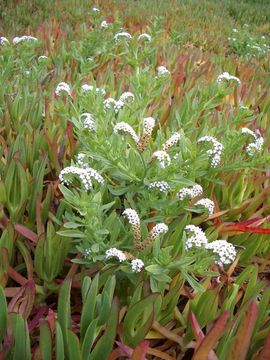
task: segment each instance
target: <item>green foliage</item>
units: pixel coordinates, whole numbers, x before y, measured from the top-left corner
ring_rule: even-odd
[[[269,264],[269,122],[269,7],[266,1],[193,0],[168,2],[156,0],[127,2],[122,0],[100,1],[100,11],[93,11],[94,3],[69,1],[10,1],[0,3],[0,31],[11,43],[0,43],[0,243],[0,359],[79,359],[84,360],[128,358],[171,359],[186,357],[197,359],[269,359],[269,308],[270,294],[267,277]],[[229,256],[224,249],[214,250],[209,247],[220,239],[229,242],[234,250]],[[25,34],[36,36],[38,40],[12,44],[12,37]],[[213,212],[195,203],[203,198],[213,201]],[[70,92],[56,92],[57,84],[64,81],[70,86]],[[116,41],[115,34],[129,31],[133,38]],[[219,143],[203,142],[198,139],[211,135]],[[158,66],[165,66],[170,71],[159,77]],[[192,196],[191,190],[197,183],[203,190]],[[107,98],[113,98],[118,106],[105,106]],[[138,36],[143,33],[151,35],[151,42],[145,41]],[[166,159],[159,160],[156,151],[166,151]],[[223,81],[217,82],[218,75],[225,72],[240,79],[223,75]],[[158,181],[166,182],[165,190],[153,185]],[[197,238],[189,226],[201,227]],[[128,131],[121,129],[120,122],[129,124]],[[156,119],[151,129],[148,117]],[[126,209],[133,209],[131,220]],[[129,93],[129,101],[120,95]],[[88,92],[82,85],[91,85]]]

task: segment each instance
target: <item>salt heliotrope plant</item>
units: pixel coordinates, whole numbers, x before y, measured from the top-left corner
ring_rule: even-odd
[[[222,3],[225,19],[212,35],[203,28],[191,32],[188,23],[198,19],[197,26],[213,27],[208,6],[195,6],[191,19],[187,8],[179,3],[180,12],[160,2],[160,8],[167,16],[153,16],[153,2],[131,2],[115,12],[115,3],[100,2],[100,6],[83,3],[76,10],[71,0],[66,0],[55,9],[51,26],[22,29],[18,15],[12,33],[6,29],[0,39],[1,86],[0,90],[1,150],[0,173],[0,357],[11,359],[23,358],[100,359],[142,357],[172,359],[183,357],[231,359],[269,356],[269,292],[267,276],[269,250],[269,143],[268,51],[246,63],[245,57],[230,56],[232,48],[226,37],[233,27],[233,20],[228,14],[237,5]],[[4,25],[12,20],[2,4]],[[49,1],[43,6],[42,17],[52,6]],[[33,25],[39,10],[30,14]],[[179,16],[187,26],[179,29]],[[213,8],[220,10],[219,4],[212,2]]]

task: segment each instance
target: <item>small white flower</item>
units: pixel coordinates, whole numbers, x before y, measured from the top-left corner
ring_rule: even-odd
[[[159,66],[157,69],[157,77],[160,78],[166,77],[170,75],[171,74],[169,70],[164,66]]]
[[[48,57],[44,55],[42,55],[38,57],[38,61],[39,63],[44,62],[46,62],[48,59]]]
[[[10,44],[9,40],[5,37],[0,37],[0,46],[2,46]]]
[[[133,259],[131,262],[132,273],[133,272],[138,273],[142,270],[144,266],[144,262],[140,259]]]
[[[144,118],[143,123],[143,135],[146,136],[150,137],[152,134],[153,128],[154,130],[155,123],[155,119],[151,117],[146,117],[148,118]]]
[[[225,240],[216,240],[206,245],[206,249],[213,251],[213,253],[217,255],[219,257],[216,261],[216,263],[220,265],[220,266],[232,263],[235,260],[236,256],[236,251],[234,246],[230,243],[229,243]]]
[[[86,248],[85,250],[84,248],[83,254],[85,258],[89,257],[89,256],[91,253],[92,252],[90,248]]]
[[[246,148],[246,151],[248,155],[252,157],[253,156],[257,153],[262,151],[263,143],[264,145],[264,140],[259,131],[258,130],[255,132],[245,127],[241,129],[241,131],[243,134],[247,134],[251,135],[254,139],[254,141],[248,144]]]
[[[102,176],[95,170],[89,167],[82,168],[75,166],[70,166],[61,170],[59,177],[60,181],[69,185],[71,181],[69,177],[73,175],[74,177],[74,175],[79,177],[86,191],[87,191],[93,188],[92,182],[92,178],[94,178],[98,183],[102,185],[104,184],[104,180]]]
[[[130,135],[133,140],[137,145],[139,141],[139,139],[137,135],[133,129],[130,125],[124,122],[120,122],[114,126],[114,133],[119,134],[121,134]]]
[[[128,208],[124,210],[123,215],[123,216],[127,218],[129,223],[132,225],[140,225],[140,220],[138,215],[136,211],[130,208]]]
[[[234,29],[231,30],[235,33],[240,32],[238,30],[234,28]]]
[[[183,200],[186,198],[190,198],[192,199],[200,195],[202,195],[203,191],[203,188],[199,185],[197,184],[190,188],[183,187],[185,188],[180,189],[178,193],[177,192],[177,196],[179,200]]]
[[[83,84],[81,87],[81,91],[84,95],[85,94],[94,90],[95,90],[97,94],[102,94],[100,95],[104,96],[106,95],[106,91],[103,89],[96,87],[95,89],[94,86],[86,84]]]
[[[186,250],[189,250],[194,247],[200,248],[206,246],[208,242],[207,238],[204,233],[201,229],[200,227],[193,225],[188,225],[186,226],[185,226],[184,230],[188,232],[188,236],[186,240],[186,245],[185,243]]]
[[[170,190],[171,188],[169,184],[165,181],[155,181],[153,182],[148,185],[148,189],[156,189],[161,192],[165,192]]]
[[[95,132],[96,131],[96,127],[95,123],[93,119],[93,115],[90,113],[84,113],[80,115],[80,120],[82,121],[84,128]]]
[[[179,142],[180,138],[180,134],[178,133],[174,133],[162,146],[162,150],[164,151],[168,151],[169,148],[175,145]]]
[[[214,168],[218,166],[221,160],[221,155],[224,149],[223,145],[219,142],[218,143],[217,139],[212,136],[205,136],[198,139],[198,143],[206,142],[210,143],[212,147],[211,149],[206,151],[206,152],[208,156],[212,167],[214,167]]]
[[[94,58],[92,57],[88,57],[87,60],[90,64],[91,63],[94,61]]]
[[[56,95],[59,96],[60,96],[62,92],[63,92],[67,94],[70,96],[71,96],[71,91],[70,87],[67,83],[63,82],[60,82],[57,86],[55,92]]]
[[[216,81],[217,81],[218,84],[221,84],[225,82],[235,82],[238,84],[236,85],[241,85],[241,83],[240,79],[236,77],[231,75],[227,72],[224,72],[218,76]]]
[[[165,168],[165,167],[170,165],[171,163],[171,159],[167,152],[160,150],[162,151],[157,151],[153,153],[152,158],[153,159],[157,159],[159,163],[160,167],[161,168]]]
[[[104,107],[107,111],[108,110],[114,109],[114,108],[116,104],[116,100],[112,98],[108,98],[104,100],[103,105],[104,103]]]
[[[129,104],[133,102],[134,100],[134,94],[130,92],[125,92],[120,96],[119,101],[123,102],[125,104]]]
[[[93,7],[92,10],[93,12],[98,13],[101,11],[96,7]]]
[[[196,206],[201,206],[205,208],[206,208],[210,215],[212,215],[214,211],[214,202],[211,200],[207,198],[202,198],[204,199],[201,199],[194,204]]]
[[[105,255],[107,259],[114,258],[114,257],[118,259],[120,263],[121,262],[122,262],[126,260],[126,255],[122,251],[115,248],[111,248],[107,250],[106,249]]]
[[[106,29],[108,28],[110,24],[105,20],[103,20],[100,25],[101,28]]]
[[[37,40],[38,39],[32,36],[29,36],[25,35],[20,37],[15,37],[13,40],[13,44],[16,45],[22,42],[36,42]]]
[[[149,235],[152,236],[150,237],[154,239],[156,238],[160,235],[168,232],[168,227],[167,225],[163,223],[158,223],[160,224],[155,225],[151,231]]]
[[[119,32],[115,34],[114,39],[114,40],[118,42],[122,40],[131,40],[132,38],[131,34],[127,32]]]
[[[142,41],[151,42],[152,40],[152,39],[150,35],[146,33],[143,33],[139,35],[138,40],[138,41]]]

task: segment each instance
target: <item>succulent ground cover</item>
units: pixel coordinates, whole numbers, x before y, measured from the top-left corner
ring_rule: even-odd
[[[270,315],[269,262],[270,246],[269,123],[270,101],[269,93],[270,11],[267,2],[201,1],[121,1],[79,2],[68,0],[64,2],[26,1],[8,1],[0,4],[0,80],[0,232],[0,359],[89,359],[93,360],[136,359],[211,359],[270,359]]]

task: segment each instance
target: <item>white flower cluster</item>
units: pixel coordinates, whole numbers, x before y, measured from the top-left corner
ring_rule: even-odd
[[[146,33],[143,33],[139,35],[138,40],[138,41],[142,41],[151,42],[152,40],[152,39],[150,35]]]
[[[201,248],[206,246],[208,242],[207,238],[204,233],[201,229],[200,227],[193,225],[188,225],[186,226],[185,226],[184,230],[188,232],[188,236],[186,240],[186,245],[185,243],[186,250],[190,250],[193,247]]]
[[[0,37],[0,44],[1,46],[5,45],[10,44],[8,39],[5,37]]]
[[[216,261],[217,264],[221,266],[224,265],[232,263],[235,260],[236,256],[236,251],[234,246],[230,243],[229,243],[225,240],[216,240],[206,245],[206,249],[213,251],[213,253],[217,255],[219,257]]]
[[[90,248],[86,248],[85,250],[84,248],[83,254],[86,259],[91,253],[92,252]]]
[[[107,250],[106,249],[105,255],[106,259],[117,258],[120,263],[124,262],[124,261],[128,260],[124,252],[116,248],[111,248]],[[144,262],[140,259],[136,258],[138,259],[132,259],[130,265],[131,263],[131,268],[132,272],[137,273],[141,272],[144,266]]]
[[[45,55],[40,55],[38,58],[38,62],[44,62],[48,60],[48,57]]]
[[[216,138],[212,136],[205,136],[198,139],[198,143],[207,142],[211,143],[212,147],[213,148],[206,151],[208,152],[206,152],[209,158],[211,166],[213,167],[217,167],[221,160],[221,156],[222,152],[224,149],[223,145],[219,142],[218,142]]]
[[[104,96],[106,95],[106,91],[104,89],[100,88],[94,88],[94,86],[86,84],[83,84],[81,87],[81,91],[84,95],[85,94],[91,91],[96,90],[94,91],[98,94],[102,94],[100,95]]]
[[[130,92],[125,92],[120,96],[119,100],[123,102],[125,104],[129,104],[133,102],[135,97],[134,98],[134,94]]]
[[[80,115],[80,120],[82,121],[84,128],[94,132],[96,131],[96,127],[95,123],[93,119],[93,115],[90,113],[84,113]]]
[[[131,40],[132,38],[131,34],[127,32],[119,32],[115,34],[114,39],[115,41],[120,42],[122,40]]]
[[[245,127],[241,129],[241,131],[243,134],[247,134],[251,135],[254,139],[254,142],[249,143],[246,148],[246,151],[249,156],[254,156],[257,152],[261,152],[264,142],[264,140],[259,131],[255,132]]]
[[[109,23],[105,20],[103,20],[100,25],[100,26],[102,29],[106,29],[112,24],[110,23]]]
[[[80,166],[78,167],[85,168],[87,167],[87,163],[85,161],[86,155],[83,153],[78,153],[77,158],[77,164]]]
[[[144,262],[140,259],[133,259],[131,262],[131,266],[132,272],[138,273],[141,272],[144,266]]]
[[[240,79],[236,77],[231,75],[227,72],[224,72],[218,76],[216,81],[217,81],[218,84],[221,84],[225,82],[235,82],[238,84],[236,85],[241,85],[241,83]]]
[[[160,235],[167,232],[168,231],[168,227],[167,225],[163,223],[158,223],[160,224],[156,224],[151,231],[149,235],[153,239],[157,238]]]
[[[56,95],[59,96],[60,96],[62,92],[63,92],[69,95],[70,97],[71,95],[71,90],[70,86],[66,83],[64,82],[60,82],[57,86],[55,92]]]
[[[146,117],[148,118],[144,118],[143,123],[143,136],[145,136],[150,137],[152,134],[155,124],[155,119],[151,117]]]
[[[115,248],[111,248],[107,250],[106,249],[105,255],[107,259],[113,258],[115,257],[120,261],[118,262],[122,262],[126,260],[126,255],[122,251]]]
[[[178,199],[181,200],[185,200],[183,199],[188,198],[192,199],[200,195],[202,195],[203,191],[203,188],[199,185],[197,184],[190,188],[183,187],[185,188],[180,189],[178,193],[177,194]]]
[[[162,150],[164,151],[168,151],[169,148],[175,145],[179,142],[180,138],[180,134],[178,133],[174,133],[162,146]]]
[[[76,166],[70,166],[65,168],[60,172],[59,177],[60,181],[67,184],[67,185],[70,184],[70,180],[65,176],[70,175],[74,175],[78,176],[83,184],[85,190],[87,191],[91,189],[92,189],[93,185],[92,184],[92,178],[94,178],[100,185],[104,184],[104,180],[102,176],[95,170],[89,167],[85,168],[81,168]]]
[[[130,92],[125,92],[120,96],[119,100],[116,100],[112,98],[108,98],[104,100],[104,107],[107,111],[108,110],[114,109],[115,113],[118,113],[120,109],[121,109],[126,105],[131,104],[134,100],[134,95]]]
[[[127,218],[129,223],[132,225],[140,225],[140,220],[138,215],[136,211],[130,208],[128,208],[124,210],[123,215],[123,216]]]
[[[205,208],[206,208],[209,213],[209,215],[212,215],[214,211],[214,202],[208,198],[204,198],[202,199],[201,199],[194,204],[196,206],[201,206]]]
[[[160,150],[162,151],[157,151],[153,153],[152,158],[152,159],[156,159],[160,162],[159,163],[160,168],[165,168],[165,167],[170,165],[171,163],[171,159],[169,155],[166,151]]]
[[[37,40],[37,38],[36,37],[24,35],[24,36],[19,37],[15,37],[13,40],[13,44],[16,45],[22,42],[36,42]]]
[[[159,66],[157,69],[157,77],[160,78],[168,77],[171,74],[169,70],[164,66]]]
[[[137,145],[139,141],[139,139],[137,135],[133,129],[130,125],[124,122],[120,122],[114,126],[114,133],[119,134],[123,134],[128,135],[126,134],[130,135],[133,140]]]
[[[165,181],[155,181],[153,182],[148,185],[148,189],[157,189],[161,192],[165,192],[170,190],[171,188],[169,184]]]

